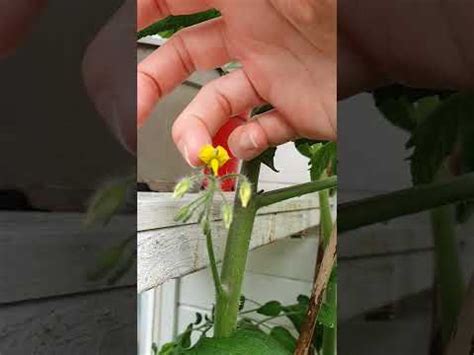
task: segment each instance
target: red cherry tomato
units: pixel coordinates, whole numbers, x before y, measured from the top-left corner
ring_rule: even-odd
[[[244,115],[238,115],[230,118],[220,129],[214,137],[212,142],[215,147],[219,145],[225,148],[229,154],[230,160],[225,164],[218,170],[218,176],[223,176],[227,174],[237,173],[240,165],[240,160],[233,156],[229,148],[228,143],[228,139],[231,133],[239,126],[243,124],[247,121],[248,117]],[[222,182],[221,187],[222,191],[234,191],[235,187],[235,179],[229,179]],[[206,169],[205,173],[209,173],[208,169]]]

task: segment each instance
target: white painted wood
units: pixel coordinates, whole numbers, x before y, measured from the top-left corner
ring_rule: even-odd
[[[432,286],[433,261],[431,237],[428,230],[422,226],[407,233],[405,228],[388,224],[375,226],[367,231],[361,229],[350,234],[353,241],[343,248],[344,252],[339,260],[338,282],[340,291],[338,316],[342,322],[376,308],[428,289]],[[275,298],[290,302],[298,285],[306,284],[309,290],[312,280],[313,258],[317,250],[316,238],[285,239],[250,252],[245,283],[245,296],[264,302]],[[196,311],[209,311],[213,302],[212,282],[208,270],[203,270],[182,278],[178,315],[178,326],[181,331],[192,320]],[[471,257],[473,244],[467,229],[461,228],[459,234],[465,236],[465,245],[463,249],[463,266],[468,276],[471,272],[474,262]],[[339,245],[344,244],[346,239],[339,238]],[[400,241],[396,240],[398,235],[402,236]],[[300,293],[305,293],[304,289],[300,289]]]
[[[286,279],[276,276],[263,275],[247,272],[243,284],[243,294],[250,299],[263,304],[270,300],[277,300],[285,304],[289,304],[296,303],[296,299],[299,294],[309,294],[312,283],[303,281]],[[181,279],[180,298],[179,297],[180,306],[187,306],[206,310],[210,310],[212,306],[214,294],[212,280],[208,270],[202,270],[191,275],[186,276]],[[249,301],[246,306],[249,309],[254,307]]]
[[[136,292],[134,286],[126,289],[119,289],[101,293],[94,293],[72,297],[57,297],[40,301],[26,302],[15,305],[0,307],[0,354],[4,355],[17,354],[68,354],[72,355],[97,354],[127,355],[136,353],[137,349],[136,338]]]
[[[208,265],[208,260],[205,239],[198,224],[191,224],[170,228],[165,228],[138,233],[138,270],[137,274],[138,292],[158,286],[169,279],[179,277],[200,269]],[[299,203],[288,202],[288,206],[295,207],[293,211],[285,212],[265,213],[256,217],[250,248],[253,249],[273,242],[304,230],[317,224],[319,219],[319,214],[317,208],[298,210]],[[222,255],[225,245],[226,229],[219,223],[215,223],[213,227],[213,235],[214,245],[218,259]]]
[[[156,296],[155,293],[156,291],[153,289],[142,293],[138,295],[137,304],[138,312],[137,317],[138,323],[137,327],[138,347],[138,355],[151,355],[151,351],[153,342],[153,327],[155,319],[155,311],[154,313]]]
[[[0,212],[0,278],[2,282],[0,286],[0,304],[93,290],[106,289],[112,287],[135,284],[135,269],[133,268],[114,286],[107,285],[105,280],[93,281],[88,279],[87,274],[97,266],[99,256],[104,251],[118,244],[124,239],[136,233],[136,220],[134,215],[126,216],[116,216],[108,226],[85,230],[83,226],[84,215],[79,213],[5,212]]]
[[[338,254],[339,259],[358,258],[388,254],[427,250],[433,248],[433,243],[430,228],[424,226],[416,227],[402,226],[395,224],[382,225],[378,225],[370,226],[339,235]]]
[[[159,315],[159,317],[155,323],[155,342],[158,344],[163,344],[172,341],[177,335],[177,310],[179,299],[179,291],[180,279],[171,279],[156,289],[160,290],[160,298],[157,304]]]
[[[314,265],[316,258],[318,246],[318,240],[314,235],[307,238],[288,238],[255,250],[250,253],[246,271],[256,274],[278,277],[289,279],[302,281],[311,283],[313,281]]]
[[[279,171],[279,174],[273,171],[265,165],[261,168],[259,183],[259,188],[266,190],[266,191],[309,181],[308,159],[299,153],[294,146],[293,141],[282,145],[277,148],[274,160],[275,166]]]
[[[176,214],[181,207],[195,199],[197,195],[196,193],[191,193],[178,200],[172,197],[172,193],[138,192],[137,200],[138,202],[137,228],[139,232],[178,226],[183,226],[183,223],[174,221]],[[273,214],[281,212],[288,212],[305,211],[317,209],[319,205],[317,194],[311,194],[288,200],[260,209],[257,215],[264,215]],[[221,201],[216,199],[214,202],[214,213],[213,218],[218,221],[220,214]],[[225,193],[227,201],[233,201],[234,197],[234,193]],[[196,217],[187,222],[188,225],[196,223]]]
[[[433,247],[430,230],[423,227],[418,229],[413,228],[409,234],[404,228],[400,229],[380,226],[367,228],[370,233],[364,234],[365,228],[352,232],[354,240],[348,243],[354,247],[354,253],[348,247],[344,248],[347,254],[338,259],[338,286],[341,291],[338,300],[339,311],[338,315],[340,319],[347,319],[375,308],[428,289],[433,286],[434,261]],[[470,278],[474,269],[474,235],[469,230],[467,225],[458,229],[458,235],[460,242],[460,260],[466,281]],[[339,236],[339,245],[346,243],[344,236]],[[361,245],[357,247],[357,240]]]
[[[431,337],[431,316],[432,314],[430,294],[426,293],[420,295],[416,295],[408,300],[401,302],[397,302],[394,306],[392,317],[385,320],[374,320],[372,321],[364,319],[364,314],[358,317],[344,322],[339,321],[338,326],[338,351],[340,354],[361,355],[374,355],[429,354],[429,345]]]

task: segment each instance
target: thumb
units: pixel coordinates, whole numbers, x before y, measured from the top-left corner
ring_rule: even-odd
[[[276,146],[285,143],[298,137],[296,130],[292,127],[281,113],[276,110],[272,110],[263,114],[256,116],[245,124],[235,129],[229,137],[229,147],[234,156],[244,160],[249,160],[256,157],[271,146]]]

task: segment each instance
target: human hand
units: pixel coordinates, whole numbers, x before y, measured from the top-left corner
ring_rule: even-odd
[[[179,150],[191,165],[199,165],[198,152],[203,145],[211,143],[213,136],[229,117],[245,112],[265,102],[271,103],[275,109],[263,114],[236,129],[229,138],[229,147],[238,158],[249,159],[258,155],[270,145],[277,145],[298,137],[321,139],[336,139],[336,0],[242,0],[238,1],[218,0],[138,0],[138,28],[144,28],[157,20],[170,15],[188,14],[216,8],[222,13],[222,17],[180,31],[138,66],[137,88],[138,120],[139,127],[144,123],[158,100],[172,90],[195,71],[215,68],[233,60],[239,61],[243,67],[206,85],[175,121],[172,132],[173,138]]]
[[[134,71],[124,72],[123,68],[133,68],[136,63],[135,53],[136,49],[135,16],[131,16],[135,11],[136,2],[132,0],[125,0],[123,4],[109,20],[89,45],[85,53],[82,68],[85,86],[92,102],[101,116],[106,122],[111,130],[125,148],[134,153],[136,149],[135,109],[134,100],[130,99],[130,90],[135,84],[135,78]],[[13,53],[16,48],[20,46],[29,33],[31,28],[47,3],[47,0],[0,0],[0,59]],[[121,42],[117,42],[117,38],[121,38]]]
[[[474,88],[474,36],[472,36],[472,25],[474,21],[474,2],[462,0],[443,1],[431,0],[391,1],[365,0],[359,1],[339,0],[338,12],[338,97],[343,98],[387,84],[400,83],[408,86],[422,88],[463,90]]]

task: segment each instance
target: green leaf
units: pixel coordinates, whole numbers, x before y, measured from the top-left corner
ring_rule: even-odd
[[[276,301],[269,301],[257,309],[256,313],[268,316],[275,316],[279,315],[282,310],[282,306],[280,302]]]
[[[281,344],[284,348],[292,353],[294,353],[295,349],[296,349],[297,339],[293,337],[293,336],[286,328],[279,326],[272,328],[270,332],[270,337],[274,338],[277,342]]]
[[[334,328],[337,318],[337,313],[335,308],[326,303],[323,303],[320,310],[318,314],[317,321],[321,323],[323,325],[328,328]]]
[[[412,178],[415,185],[419,184],[430,183],[447,157],[452,153],[459,136],[460,127],[467,120],[471,120],[474,115],[474,106],[472,102],[472,96],[467,94],[460,93],[451,96],[450,98],[443,102],[421,122],[414,132],[411,138],[407,144],[407,148],[413,147],[414,151],[410,158]]]
[[[245,306],[246,301],[246,297],[243,295],[240,296],[239,305],[239,311],[242,311]]]
[[[192,26],[197,24],[220,16],[220,12],[214,9],[212,9],[207,11],[190,15],[170,16],[151,25],[138,33],[138,39],[148,36],[158,34],[162,34],[168,37],[175,33],[181,29],[187,27]]]
[[[307,310],[309,305],[309,297],[304,295],[299,295],[297,298],[298,302],[299,303],[283,307],[283,311],[298,332],[299,333],[302,327],[304,321],[306,317]],[[312,341],[316,349],[321,349],[322,345],[322,335],[324,330],[324,326],[320,323],[317,322],[316,327],[316,334]]]
[[[417,125],[415,116],[414,111],[415,111],[414,104],[405,97],[392,98],[388,98],[383,100],[378,99],[374,94],[376,105],[379,110],[389,122],[398,127],[407,131],[412,131]]]
[[[329,168],[335,169],[337,164],[337,146],[336,142],[329,142],[324,144],[320,143],[314,145],[310,148],[311,158],[310,165],[311,163],[310,171],[312,181],[320,179],[324,172]]]
[[[131,185],[131,178],[120,179],[109,182],[95,193],[90,202],[88,208],[84,222],[85,226],[91,226],[96,224],[100,224],[104,225],[108,223],[113,216],[125,203],[127,193]]]
[[[177,337],[176,342],[178,345],[184,349],[186,349],[190,347],[191,345],[191,336],[193,328],[193,324],[189,324],[185,331]]]
[[[437,96],[441,99],[446,99],[457,92],[450,90],[438,90],[419,88],[413,88],[405,86],[398,84],[391,85],[379,88],[372,92],[376,103],[391,99],[397,99],[401,97],[405,97],[409,102],[413,103],[418,101],[423,98],[431,96]]]
[[[256,355],[288,355],[293,353],[284,348],[278,341],[261,331],[245,329],[239,329],[231,337],[225,338],[213,338],[203,337],[193,348],[183,352],[183,354],[200,355],[245,355],[249,354]]]
[[[414,117],[416,121],[417,126],[420,124],[428,117],[434,112],[441,102],[438,96],[428,96],[421,99],[414,104],[415,106]]]
[[[273,147],[268,149],[255,159],[259,161],[263,164],[265,165],[275,172],[280,172],[275,168],[274,163],[274,159],[276,151],[276,147]]]
[[[282,310],[298,332],[299,332],[301,328],[305,318],[307,309],[307,305],[303,305],[298,303],[293,305],[285,306],[282,309]]]
[[[311,158],[312,153],[311,152],[311,147],[319,143],[323,143],[323,141],[319,141],[306,139],[299,139],[295,141],[294,140],[295,147],[301,154],[309,158]]]
[[[237,329],[244,329],[255,330],[259,330],[258,326],[252,320],[248,318],[243,318],[239,320],[237,324]]]
[[[197,312],[196,313],[196,319],[194,323],[194,325],[198,325],[202,322],[203,318],[202,314]]]
[[[442,90],[420,89],[411,88],[396,84],[377,89],[373,93],[375,104],[384,117],[394,125],[407,131],[411,132],[416,128],[419,123],[419,116],[424,114],[425,109],[429,109],[431,103],[448,98],[455,93],[454,91]]]
[[[308,307],[310,299],[308,296],[304,295],[298,295],[297,298],[298,304],[299,304],[305,307]]]
[[[271,104],[265,104],[260,106],[259,106],[253,109],[251,113],[251,117],[270,111],[274,108],[273,107]]]
[[[178,346],[175,342],[169,342],[171,343],[167,343],[162,346],[158,354],[159,355],[173,355],[177,354],[177,350]]]

